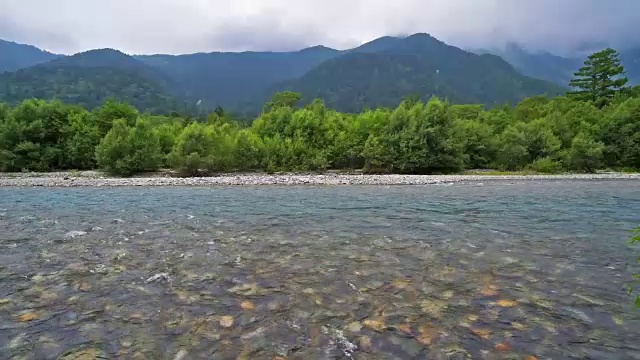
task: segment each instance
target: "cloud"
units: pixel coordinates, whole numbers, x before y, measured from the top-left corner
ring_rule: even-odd
[[[37,42],[43,44],[40,47],[45,50],[63,49],[77,47],[73,39],[63,33],[53,32],[46,29],[41,29],[29,26],[27,27],[18,23],[12,19],[0,14],[0,39],[15,40],[21,39],[22,42],[30,44]]]
[[[29,43],[57,52],[68,53],[103,47],[117,48],[129,53],[184,53],[204,51],[286,50],[321,44],[337,48],[347,48],[384,35],[426,32],[447,42],[463,47],[489,47],[515,41],[534,49],[543,49],[555,52],[569,52],[589,44],[603,42],[618,46],[639,44],[636,28],[640,18],[640,1],[634,0],[323,0],[97,0],[0,0],[0,38]]]

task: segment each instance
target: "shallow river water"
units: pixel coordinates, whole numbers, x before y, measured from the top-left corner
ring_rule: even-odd
[[[630,230],[640,224],[640,181],[515,181],[431,186],[138,188],[0,188],[0,359],[500,359],[640,359],[640,310],[634,309],[627,291],[637,254],[629,246]]]

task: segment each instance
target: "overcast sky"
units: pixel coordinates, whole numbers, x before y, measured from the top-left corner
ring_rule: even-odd
[[[352,47],[381,36],[426,32],[446,42],[462,47],[498,47],[506,41],[517,41],[533,49],[544,49],[558,53],[566,49],[574,49],[582,43],[609,43],[615,46],[632,42],[640,43],[640,0],[336,0],[0,0],[0,38],[34,45],[55,52],[68,54],[90,49],[109,47],[136,54],[163,53],[190,53],[203,51],[290,50],[320,44],[340,49]]]

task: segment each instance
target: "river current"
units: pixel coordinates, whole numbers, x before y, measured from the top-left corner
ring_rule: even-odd
[[[383,186],[83,188],[0,188],[0,359],[572,359],[640,359],[640,309],[634,309],[627,289],[637,265],[638,250],[629,245],[630,230],[640,225],[640,182],[628,180],[592,181],[489,181],[485,183],[419,186]]]

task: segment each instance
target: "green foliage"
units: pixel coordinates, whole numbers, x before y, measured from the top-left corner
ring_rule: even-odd
[[[180,134],[184,126],[181,122],[167,122],[156,125],[153,130],[158,139],[160,147],[162,158],[162,166],[170,166],[169,155],[173,149],[178,137]]]
[[[95,154],[95,148],[100,143],[101,137],[99,128],[95,124],[91,122],[89,113],[76,114],[69,118],[69,127],[67,130],[65,145],[68,162],[67,167],[73,169],[92,169],[96,167]]]
[[[550,157],[543,157],[545,158],[540,158],[531,163],[528,167],[531,170],[537,173],[548,174],[553,174],[557,173],[562,172],[563,168],[563,164],[561,162],[557,161]]]
[[[215,158],[214,149],[216,145],[212,126],[194,123],[188,126],[181,132],[176,141],[172,151],[169,155],[169,162],[182,176],[197,176],[201,170],[211,171],[215,168]]]
[[[266,112],[283,107],[288,107],[293,108],[302,98],[301,94],[294,92],[288,91],[285,91],[274,94],[272,98],[265,106],[265,112]]]
[[[263,140],[253,132],[247,129],[240,130],[237,136],[233,153],[233,157],[235,160],[235,167],[239,170],[257,170],[261,168],[263,158],[264,160],[265,146]]]
[[[593,172],[602,166],[604,145],[601,143],[596,141],[591,137],[584,133],[579,133],[573,140],[568,155],[567,162],[571,170],[583,172]]]
[[[28,100],[13,106],[0,103],[0,171],[39,171],[100,168],[111,174],[127,176],[168,166],[184,177],[226,171],[322,171],[328,169],[362,169],[369,172],[420,174],[450,173],[468,169],[497,169],[503,171],[529,171],[537,173],[555,173],[567,171],[592,172],[602,168],[640,169],[640,95],[630,90],[617,93],[604,108],[572,96],[550,98],[539,96],[526,99],[512,107],[507,105],[487,110],[481,105],[452,105],[447,101],[435,97],[424,103],[419,96],[411,96],[394,108],[377,108],[354,114],[342,113],[327,107],[322,100],[317,99],[299,108],[300,94],[289,92],[276,94],[259,117],[249,124],[238,121],[220,107],[202,122],[174,114],[170,116],[142,115],[133,105],[109,99],[91,111],[56,101]]]
[[[108,99],[106,102],[92,111],[92,120],[97,127],[101,138],[104,137],[110,130],[115,120],[120,119],[125,120],[127,126],[133,126],[139,115],[138,109],[126,103],[116,101],[112,99]]]
[[[122,119],[116,120],[112,127],[96,148],[96,155],[97,163],[100,168],[113,175],[128,176],[147,171],[153,171],[158,169],[162,161],[160,144],[157,136],[147,120],[139,117],[134,126],[128,126],[126,120]]]
[[[607,163],[615,167],[622,167],[640,169],[640,98],[631,98],[622,103],[610,112],[607,112],[602,129],[602,141],[605,145],[605,155]]]
[[[574,74],[574,78],[570,82],[570,86],[579,89],[570,93],[580,100],[586,101],[590,101],[600,107],[607,105],[614,97],[617,93],[621,91],[628,82],[628,78],[624,76],[625,72],[617,51],[611,48],[608,48],[590,55],[578,72]]]
[[[224,126],[218,127],[214,125],[194,123],[188,126],[181,132],[176,141],[172,151],[168,157],[169,162],[174,169],[182,176],[196,176],[202,173],[208,173],[225,170],[229,170],[233,164],[233,158],[234,142],[233,134],[229,134]]]
[[[402,104],[390,114],[387,123],[376,132],[372,132],[366,142],[362,154],[365,160],[366,169],[370,171],[388,171],[404,173],[432,173],[453,172],[462,168],[463,164],[462,144],[458,142],[454,135],[454,124],[449,113],[450,106],[446,103],[434,98],[425,104],[408,102]]]
[[[495,137],[495,131],[493,127],[485,122],[479,121],[476,117],[471,120],[458,120],[454,124],[457,140],[461,144],[464,157],[464,167],[470,169],[481,169],[490,167],[496,155],[498,143]]]
[[[45,171],[70,167],[74,161],[72,152],[70,153],[66,147],[65,139],[67,134],[74,131],[72,118],[86,115],[86,110],[73,106],[65,105],[59,102],[48,102],[40,100],[28,100],[10,110],[5,104],[0,109],[0,115],[4,118],[0,124],[0,171]]]

